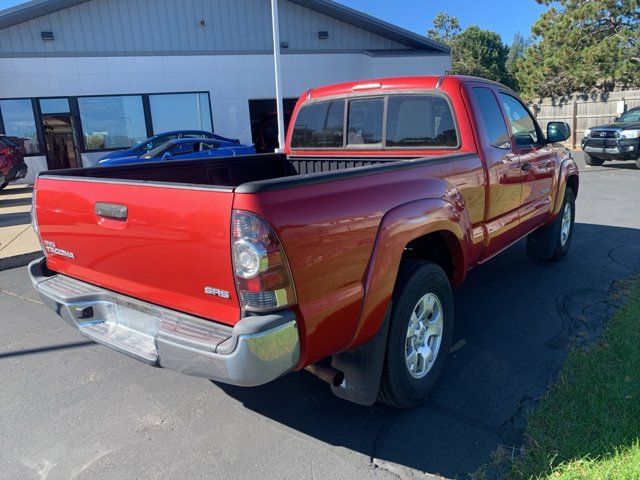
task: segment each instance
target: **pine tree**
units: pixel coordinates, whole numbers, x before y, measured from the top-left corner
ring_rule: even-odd
[[[525,95],[529,97],[562,96],[577,92],[606,92],[618,88],[631,88],[640,87],[640,0],[535,0],[539,3],[552,6],[532,27],[534,43],[527,51],[523,59],[516,61],[516,77]]]

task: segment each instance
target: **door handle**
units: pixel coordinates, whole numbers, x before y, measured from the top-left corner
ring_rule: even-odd
[[[532,167],[530,163],[526,162],[528,163],[523,164],[521,168],[523,172],[527,173],[528,172],[530,171]]]
[[[95,213],[99,216],[105,218],[119,220],[126,220],[128,216],[128,208],[126,205],[122,205],[99,202],[95,203]]]

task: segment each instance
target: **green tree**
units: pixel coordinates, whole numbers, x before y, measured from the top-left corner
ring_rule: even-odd
[[[516,61],[516,76],[524,94],[529,97],[562,96],[577,92],[606,92],[618,88],[640,87],[640,0],[535,0],[541,4],[551,6],[532,27],[534,42],[522,59]]]
[[[463,32],[455,36],[452,41],[452,73],[475,76],[497,81],[509,86],[514,87],[514,80],[507,70],[506,65],[509,49],[502,41],[501,37],[497,33],[482,29],[477,26],[470,26]]]
[[[440,12],[433,18],[433,27],[427,31],[428,36],[439,42],[449,45],[454,37],[459,34],[461,30],[458,18],[450,15],[445,12]]]
[[[514,36],[512,43],[509,48],[505,66],[510,75],[515,76],[518,60],[524,57],[527,50],[531,44],[531,40],[525,37],[518,32]]]

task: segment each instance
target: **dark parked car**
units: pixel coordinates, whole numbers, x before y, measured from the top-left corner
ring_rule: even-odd
[[[128,149],[111,152],[103,156],[101,160],[128,157],[139,157],[149,152],[159,146],[169,141],[173,140],[186,138],[205,139],[223,140],[228,141],[234,141],[217,135],[211,132],[196,130],[184,130],[182,131],[174,131],[166,132],[153,136],[134,146]],[[236,139],[235,143],[240,143]]]
[[[28,168],[24,161],[24,156],[26,152],[24,145],[24,139],[0,135],[0,190],[5,188],[9,183],[26,176]]]
[[[246,145],[240,144],[235,140],[223,139],[222,136],[217,139],[186,138],[169,141],[159,146],[147,153],[139,157],[129,157],[102,159],[98,163],[99,166],[107,166],[169,160],[198,159],[203,158],[222,157],[240,155],[255,154],[256,152],[253,145]]]
[[[640,106],[630,110],[619,117],[611,124],[593,127],[586,130],[582,142],[582,149],[585,153],[585,161],[587,165],[599,166],[608,160],[628,160],[635,161],[638,169],[640,169]]]

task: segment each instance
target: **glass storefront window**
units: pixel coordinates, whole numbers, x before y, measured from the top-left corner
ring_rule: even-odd
[[[42,114],[68,113],[70,112],[69,106],[69,102],[67,98],[51,98],[49,99],[40,99],[40,109]]]
[[[9,136],[25,139],[24,146],[28,154],[36,154],[40,152],[35,119],[31,99],[10,99],[10,100],[0,100],[0,112],[2,116],[5,134]]]
[[[150,106],[153,129],[155,134],[177,130],[202,130],[212,132],[212,123],[209,99],[209,93],[186,93],[184,94],[165,94],[149,95]]]
[[[78,103],[86,150],[100,150],[107,149],[128,148],[139,143],[147,138],[146,123],[141,95],[127,96],[91,97],[78,98]]]

